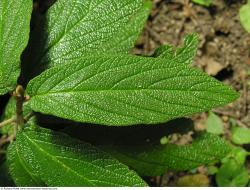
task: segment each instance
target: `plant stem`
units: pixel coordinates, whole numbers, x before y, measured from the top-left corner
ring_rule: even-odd
[[[5,126],[14,122],[16,122],[16,117],[13,117],[0,123],[0,128]]]
[[[24,94],[24,90],[22,86],[20,85],[18,85],[15,92],[14,91],[14,96],[16,99],[16,129],[18,129],[23,123],[24,125],[23,109],[23,103],[25,100]]]

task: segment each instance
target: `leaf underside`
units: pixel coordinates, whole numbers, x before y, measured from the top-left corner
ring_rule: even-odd
[[[20,72],[20,56],[22,52],[27,45],[29,36],[30,20],[32,9],[32,0],[21,0],[17,1],[13,0],[1,0],[0,3],[0,95],[8,92],[14,89]]]
[[[17,135],[17,140],[12,144],[8,150],[8,155],[9,164],[13,166],[11,174],[16,182],[16,178],[20,177],[19,165],[14,162],[17,160],[21,160],[30,167],[29,170],[48,186],[146,186],[145,182],[135,173],[127,168],[128,167],[120,163],[105,153],[95,148],[89,144],[73,139],[63,134],[46,129],[39,128],[35,128],[31,129],[26,127],[22,132]],[[26,185],[30,186],[34,185],[33,181]],[[16,149],[20,153],[18,154],[19,158],[17,158]],[[16,176],[12,174],[15,171]],[[48,169],[54,172],[49,172]]]
[[[72,60],[69,64],[66,64],[49,69],[31,81],[27,88],[28,93],[31,97],[29,103],[32,109],[36,111],[80,122],[87,122],[114,126],[138,124],[152,124],[165,122],[172,119],[193,114],[199,112],[206,111],[214,107],[225,105],[238,97],[238,94],[228,87],[203,73],[191,68],[185,64],[177,64],[173,61],[168,61],[164,59],[160,59],[131,56],[109,56],[90,57],[86,57]]]

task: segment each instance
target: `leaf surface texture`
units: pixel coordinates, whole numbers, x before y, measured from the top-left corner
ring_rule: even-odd
[[[76,121],[118,126],[122,125],[162,123],[175,118],[189,115],[199,112],[206,111],[214,107],[225,105],[238,97],[238,94],[231,89],[220,82],[184,64],[177,64],[173,61],[168,61],[164,59],[147,58],[123,55],[117,56],[106,56],[87,57],[76,59],[70,63],[51,68],[32,80],[27,87],[28,93],[31,97],[29,104],[33,110],[44,113]]]
[[[16,82],[20,72],[20,56],[22,52],[28,43],[30,26],[30,20],[32,9],[32,0],[21,0],[17,1],[13,0],[1,0],[0,3],[0,94],[4,94],[14,89],[16,84]]]
[[[32,128],[25,128],[22,132],[18,134],[16,142],[11,145],[13,147],[8,151],[12,152],[14,148],[20,150],[20,157],[28,163],[32,170],[32,172],[35,172],[44,183],[49,186],[146,186],[145,182],[134,172],[128,169],[128,167],[120,163],[105,153],[94,147],[89,144],[71,138],[63,134],[46,129],[36,128],[36,126],[32,126]]]

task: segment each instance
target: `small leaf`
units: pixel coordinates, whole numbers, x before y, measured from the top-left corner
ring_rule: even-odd
[[[238,163],[236,160],[232,159],[228,159],[227,162],[223,163],[223,164],[219,170],[216,175],[216,183],[221,187],[243,187],[247,185],[249,180],[249,177],[247,169],[244,166],[244,165]]]
[[[122,162],[136,170],[140,175],[147,176],[154,176],[161,175],[170,170],[175,171],[181,171],[195,168],[202,165],[210,164],[214,163],[219,160],[226,156],[230,151],[228,144],[223,140],[217,136],[207,133],[209,134],[204,134],[198,137],[191,145],[179,146],[173,144],[159,145],[152,145],[154,146],[146,145],[119,145],[101,146],[103,149],[115,157]]]
[[[134,44],[142,30],[151,9],[151,2],[148,0],[123,0],[121,1],[113,0],[58,0],[48,11],[43,19],[37,21],[38,25],[31,38],[32,43],[29,48],[28,57],[26,61],[28,64],[24,70],[26,72],[24,76],[39,74],[43,70],[47,68],[58,64],[67,63],[67,60],[76,58],[80,55],[90,54],[117,53],[128,53]],[[37,67],[33,67],[35,63]]]
[[[191,0],[194,2],[201,5],[209,7],[213,2],[213,0]]]
[[[239,14],[240,18],[240,21],[242,25],[245,29],[246,31],[250,33],[250,18],[249,20],[250,16],[250,1],[248,0],[248,3],[244,5],[240,8]]]
[[[217,115],[212,112],[209,112],[209,115],[207,120],[206,121],[206,128],[207,132],[215,134],[223,134],[223,123],[221,119]]]
[[[163,58],[164,59],[169,60],[174,59],[175,55],[175,52],[172,45],[163,45],[161,46],[155,50],[154,55],[153,53],[153,57]]]
[[[17,0],[19,1],[11,0],[1,0],[0,3],[0,95],[8,92],[13,90],[16,85],[17,79],[20,73],[20,56],[22,52],[26,46],[28,42],[30,25],[30,20],[32,9],[32,0]]]
[[[194,113],[210,110],[211,108],[224,105],[236,99],[239,95],[228,87],[216,80],[184,64],[177,64],[174,62],[161,59],[122,55],[116,56],[107,56],[89,57],[85,57],[77,59],[70,63],[51,68],[32,80],[27,87],[28,93],[31,97],[29,103],[32,109],[39,112],[77,121],[116,126],[118,125],[147,124],[152,124],[165,122],[175,118],[190,115]]]
[[[232,129],[232,142],[234,142],[236,144],[250,144],[250,129],[246,128],[234,127]]]
[[[244,148],[240,147],[232,146],[232,150],[228,156],[224,158],[223,158],[221,162],[224,163],[228,162],[228,160],[233,158],[236,162],[237,160],[237,163],[243,165],[245,163],[246,159],[246,158],[249,154]]]
[[[156,57],[163,58],[169,60],[174,59],[174,61],[180,63],[184,63],[188,65],[192,63],[193,59],[195,56],[197,51],[198,43],[198,35],[194,33],[194,34],[187,35],[184,40],[184,44],[183,47],[177,48],[176,51],[174,51],[172,46],[170,45],[164,45],[157,49],[153,56]]]
[[[46,129],[41,128],[31,129],[26,127],[24,130],[17,135],[17,140],[11,145],[12,147],[8,150],[14,155],[13,149],[18,149],[20,157],[28,163],[34,173],[48,186],[146,186],[145,182],[135,173],[129,170],[128,167],[120,163],[105,153],[86,143],[71,138],[63,134]],[[54,172],[49,172],[48,169]]]

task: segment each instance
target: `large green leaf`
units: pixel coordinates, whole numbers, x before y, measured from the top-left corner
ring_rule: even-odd
[[[143,27],[150,11],[151,6],[151,2],[147,0],[124,0],[120,1],[116,0],[58,0],[48,11],[45,18],[41,21],[37,22],[39,25],[36,31],[35,29],[32,36],[30,51],[28,53],[30,57],[27,61],[31,64],[27,66],[25,75],[29,75],[36,69],[35,74],[48,67],[58,64],[67,62],[67,60],[86,54],[93,53],[98,54],[106,52],[115,53],[128,53],[133,46]]]
[[[32,0],[21,0],[17,1],[13,0],[1,0],[0,3],[0,94],[4,94],[14,89],[18,76],[20,72],[20,56],[22,52],[26,46],[28,41],[30,24],[30,20],[32,9]]]
[[[145,182],[135,173],[129,170],[128,167],[120,163],[105,153],[95,148],[89,144],[71,138],[63,134],[46,129],[38,128],[34,128],[37,126],[32,126],[33,129],[26,127],[23,131],[18,134],[16,142],[13,143],[8,151],[14,156],[16,148],[19,152],[19,155],[30,167],[35,174],[48,186],[146,186]],[[12,163],[15,167],[17,165]]]
[[[203,134],[196,139],[192,144],[183,146],[173,145],[175,144],[157,145],[119,145],[101,146],[102,148],[122,162],[130,166],[137,171],[140,175],[151,176],[161,175],[170,170],[175,171],[181,171],[195,168],[199,166],[208,164],[212,164],[221,159],[225,157],[230,151],[228,144],[223,140],[215,135],[209,134]]]
[[[90,57],[86,57],[80,58],[66,64],[51,68],[31,81],[27,87],[28,93],[31,97],[29,104],[36,111],[76,121],[110,125],[151,124],[165,122],[172,119],[208,110],[214,107],[224,105],[232,101],[239,96],[238,94],[225,85],[201,72],[189,67],[185,64],[177,64],[173,61],[168,61],[164,59],[148,58],[122,55],[118,56],[109,56]]]

